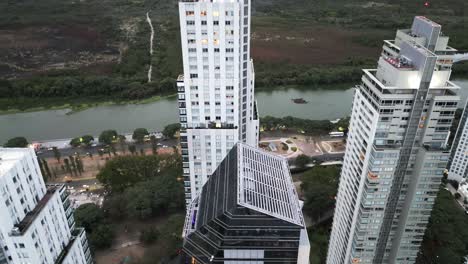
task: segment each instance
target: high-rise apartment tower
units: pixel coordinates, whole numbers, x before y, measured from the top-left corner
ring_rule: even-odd
[[[460,97],[458,95],[460,87],[449,81],[455,50],[447,45],[449,38],[441,33],[440,25],[424,17],[416,17],[411,29],[397,31],[395,40],[385,40],[377,69],[364,70],[362,82],[356,89],[354,97],[345,157],[342,170],[327,260],[327,264],[372,263],[410,264],[415,262],[450,153],[446,146],[449,132]]]
[[[73,216],[73,210],[70,204],[67,191],[64,185],[45,185],[39,168],[36,156],[33,149],[0,148],[0,264],[17,264],[21,263],[34,264],[92,264],[92,258],[84,229],[76,228]]]
[[[448,179],[455,180],[459,182],[466,181],[468,174],[468,117],[468,100],[464,107],[463,113],[460,119],[459,125],[452,145],[451,155],[449,164]]]
[[[310,247],[308,236],[295,187],[290,174],[287,159],[238,142],[231,150],[204,186],[201,192],[192,202],[186,219],[184,231],[184,250],[190,258],[189,262],[202,264],[219,263],[287,263],[308,264]]]
[[[253,63],[250,57],[250,0],[180,0],[179,5],[180,24],[184,75],[179,76],[177,84],[178,92],[179,113],[181,126],[181,143],[184,171],[186,202],[188,203],[194,198],[208,178],[229,151],[238,141],[257,146],[258,140],[258,121],[256,105],[254,98],[254,72]]]

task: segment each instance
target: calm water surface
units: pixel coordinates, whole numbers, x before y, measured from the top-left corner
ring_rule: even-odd
[[[86,134],[98,135],[104,129],[115,129],[120,133],[130,132],[139,127],[144,127],[150,130],[161,130],[165,125],[177,122],[177,105],[175,97],[148,104],[136,105],[121,105],[96,107],[70,115],[66,114],[69,110],[55,110],[4,115],[0,115],[0,143],[4,142],[9,138],[20,135],[24,136],[30,140],[41,140],[69,138]],[[324,90],[291,89],[275,89],[271,91],[257,91],[256,96],[260,116],[270,115],[277,117],[291,116],[310,119],[325,119],[332,120],[349,115],[351,108],[353,89],[343,90],[333,90],[329,88]],[[468,80],[454,81],[462,87],[462,99],[466,100],[468,96]],[[308,102],[307,104],[295,104],[290,100],[294,98],[302,98]]]

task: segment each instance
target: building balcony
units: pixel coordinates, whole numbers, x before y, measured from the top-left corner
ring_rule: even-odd
[[[211,121],[213,122],[201,123],[187,123],[187,125],[186,129],[237,129],[237,126],[233,125],[235,124],[224,122],[215,122]]]

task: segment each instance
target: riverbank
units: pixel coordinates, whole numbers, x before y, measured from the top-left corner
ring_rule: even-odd
[[[66,115],[69,115],[86,110],[91,108],[103,106],[124,105],[133,105],[153,103],[163,99],[168,99],[176,97],[176,93],[171,94],[155,95],[147,98],[131,100],[114,100],[107,97],[63,98],[26,98],[24,97],[15,99],[5,98],[0,98],[0,115],[4,115],[54,110],[69,110]],[[309,91],[345,91],[356,84],[352,82],[342,82],[340,83],[335,83],[319,85],[318,84],[310,85],[280,85],[272,87],[270,86],[255,87],[256,91],[261,92],[273,93],[279,91],[295,90],[304,92]]]
[[[8,105],[12,104],[12,99],[0,99],[0,105],[4,106],[0,110],[0,115],[5,115],[21,113],[25,113],[55,110],[70,110],[65,114],[69,115],[95,107],[119,105],[134,105],[154,103],[160,100],[176,97],[176,94],[169,94],[167,95],[156,95],[148,98],[137,100],[109,100],[109,98],[104,98],[96,97],[75,99],[77,98],[50,98],[37,100],[30,98],[23,98],[15,99],[18,105],[21,105],[25,108],[8,108]]]

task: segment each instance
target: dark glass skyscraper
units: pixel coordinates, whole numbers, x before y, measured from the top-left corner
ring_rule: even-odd
[[[200,194],[192,203],[189,209],[184,230],[184,252],[191,257],[194,263],[308,263],[310,246],[297,194],[290,175],[287,162],[285,159],[238,142],[218,167],[204,186]]]

